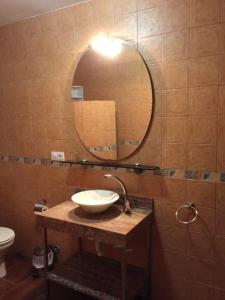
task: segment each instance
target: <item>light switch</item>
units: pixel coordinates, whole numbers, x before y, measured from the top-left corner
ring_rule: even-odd
[[[52,151],[51,154],[51,160],[62,161],[66,160],[65,159],[65,155],[64,152],[62,152]]]

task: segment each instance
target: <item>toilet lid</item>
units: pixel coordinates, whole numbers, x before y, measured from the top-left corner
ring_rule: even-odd
[[[0,245],[8,242],[12,240],[13,238],[14,240],[15,234],[15,233],[12,229],[4,227],[0,227]]]

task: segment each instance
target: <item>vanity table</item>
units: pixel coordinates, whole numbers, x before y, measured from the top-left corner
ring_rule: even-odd
[[[65,286],[83,294],[92,297],[103,300],[108,300],[123,299],[121,300],[134,299],[138,296],[148,300],[150,291],[150,265],[151,247],[150,242],[151,224],[153,216],[152,204],[152,200],[148,199],[133,197],[128,197],[132,208],[132,215],[122,213],[122,202],[113,206],[104,213],[96,215],[88,215],[79,207],[71,201],[66,201],[43,212],[36,212],[37,222],[42,227],[44,232],[45,249],[46,251],[48,243],[47,238],[47,230],[49,229],[72,234],[77,238],[79,249],[75,256],[62,265],[57,266],[53,271],[48,272],[46,267],[46,277],[49,282],[54,282]],[[138,239],[140,232],[146,233],[147,245],[147,264],[145,269],[132,266],[127,263],[127,254],[131,252],[130,243]],[[105,244],[109,244],[114,247],[119,249],[121,256],[120,261],[88,253],[82,249],[82,239],[89,239],[95,241],[96,245]],[[45,254],[45,265],[48,266],[48,258]]]

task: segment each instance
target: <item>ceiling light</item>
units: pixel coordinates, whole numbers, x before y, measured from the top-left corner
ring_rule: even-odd
[[[113,58],[119,55],[122,49],[122,40],[121,40],[117,38],[111,38],[104,35],[99,35],[92,39],[92,40],[90,44],[92,48],[93,49],[100,54],[109,58]]]

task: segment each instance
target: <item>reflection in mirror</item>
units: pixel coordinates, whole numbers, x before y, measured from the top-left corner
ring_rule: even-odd
[[[74,104],[73,102],[75,127],[82,142],[89,152],[98,158],[108,160],[122,160],[133,154],[141,144],[148,130],[152,112],[152,87],[148,71],[144,62],[137,50],[124,43],[122,43],[117,55],[107,56],[100,53],[91,48],[87,49],[82,56],[76,68],[73,80],[73,84]]]

